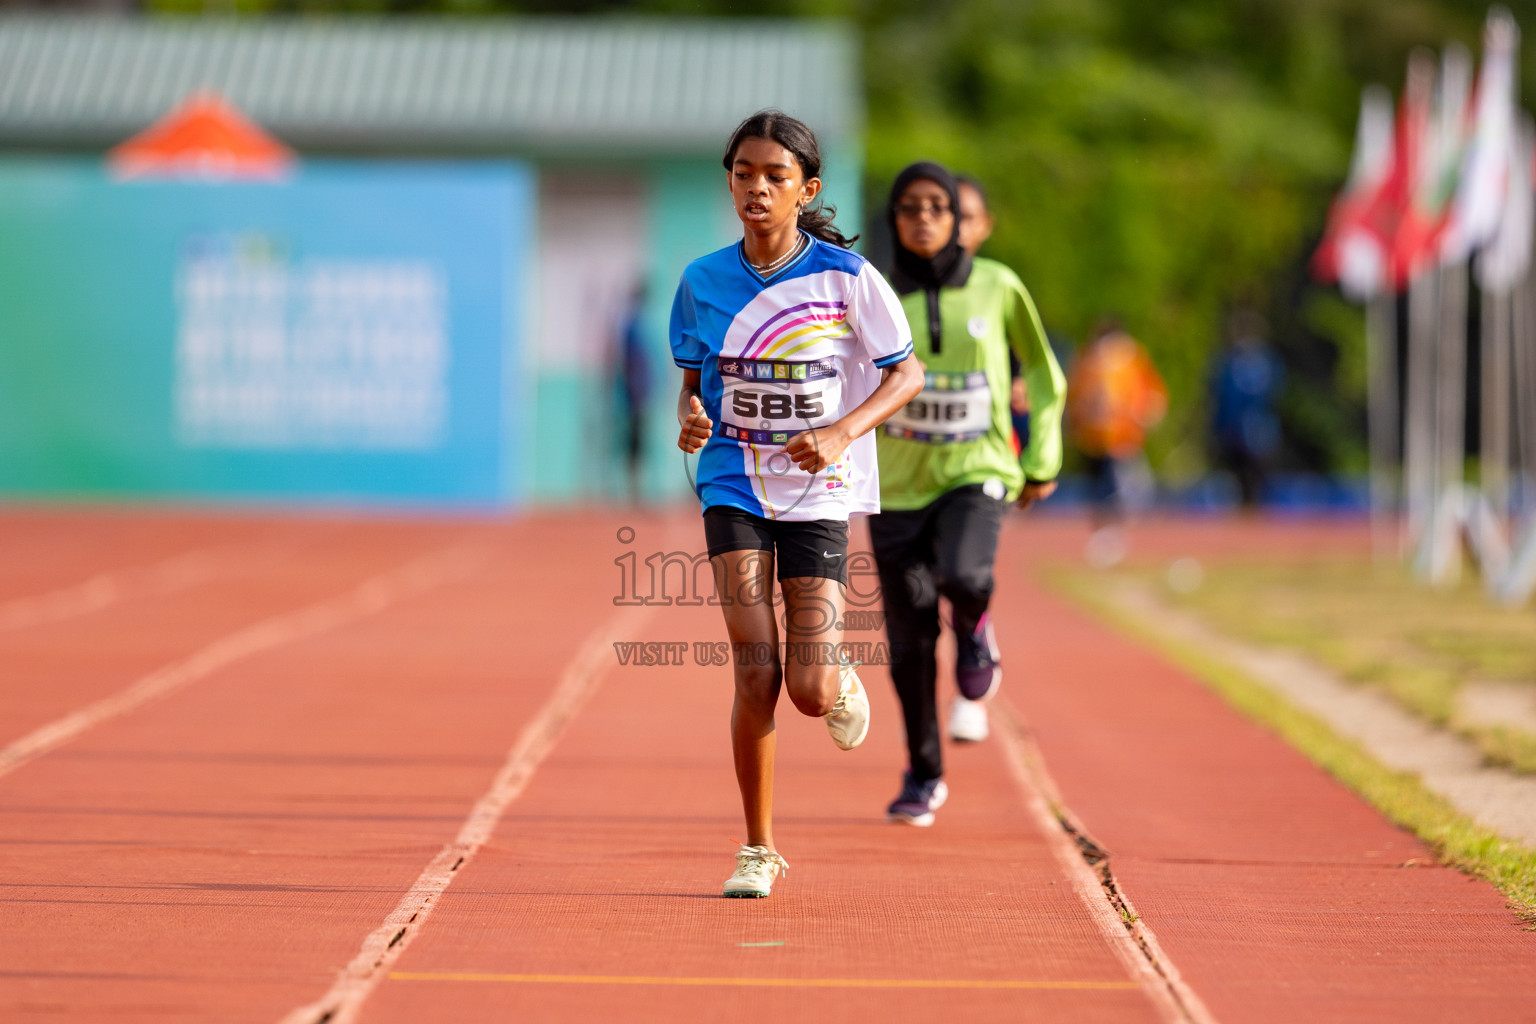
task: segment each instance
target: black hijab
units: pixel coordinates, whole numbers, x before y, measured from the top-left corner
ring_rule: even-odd
[[[942,331],[939,310],[939,289],[943,287],[962,287],[968,279],[971,268],[971,257],[960,245],[960,214],[958,184],[953,175],[939,164],[925,161],[911,164],[898,174],[892,186],[887,208],[887,218],[894,246],[895,262],[891,278],[898,293],[907,294],[921,289],[926,293],[931,352],[941,352]],[[906,189],[916,180],[927,180],[939,185],[946,192],[955,220],[950,239],[934,257],[926,258],[902,246],[896,223],[896,207]]]

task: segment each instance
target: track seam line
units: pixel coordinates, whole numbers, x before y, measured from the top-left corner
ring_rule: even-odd
[[[376,613],[396,603],[466,575],[482,562],[487,549],[482,543],[461,543],[419,558],[368,579],[342,595],[258,622],[213,641],[190,655],[156,669],[118,693],[92,703],[38,728],[0,749],[0,777],[101,724],[163,698],[235,662],[270,649],[343,626]]]
[[[567,984],[698,987],[846,988],[851,989],[935,989],[1119,991],[1140,989],[1135,981],[1092,981],[1005,979],[862,979],[828,978],[568,975],[508,974],[465,972],[392,972],[388,975],[391,980],[487,983]]]
[[[0,603],[0,631],[19,629],[86,615],[136,597],[168,594],[200,584],[216,577],[226,565],[241,561],[237,553],[250,548],[252,558],[259,549],[272,546],[270,542],[239,541],[233,543],[196,548],[146,564],[97,573],[80,581],[35,594],[12,598]]]
[[[396,960],[421,932],[440,898],[457,874],[489,840],[509,805],[521,795],[536,771],[598,687],[611,658],[612,644],[629,636],[652,611],[654,606],[624,607],[584,641],[543,706],[519,736],[487,792],[476,802],[457,834],[424,869],[382,924],[366,936],[358,953],[340,973],[326,994],[316,1001],[297,1008],[282,1018],[282,1024],[350,1024]]]
[[[1004,742],[1005,759],[1024,795],[1024,801],[1103,937],[1130,973],[1140,983],[1167,1024],[1217,1024],[1216,1019],[1188,984],[1118,885],[1110,869],[1108,852],[1072,817],[1044,764],[1043,756],[1022,725],[1022,716],[1005,698],[992,703]]]

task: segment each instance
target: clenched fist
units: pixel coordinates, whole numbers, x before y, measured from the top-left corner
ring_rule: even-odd
[[[784,450],[801,470],[811,473],[819,472],[838,460],[851,442],[852,438],[837,423],[803,431],[788,441]]]
[[[700,450],[712,435],[713,424],[704,409],[697,395],[690,396],[688,416],[680,419],[681,430],[677,446],[686,453],[692,454]]]

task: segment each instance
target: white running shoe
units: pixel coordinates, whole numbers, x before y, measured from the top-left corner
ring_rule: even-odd
[[[738,852],[736,870],[724,884],[723,893],[724,897],[743,898],[763,898],[770,895],[772,886],[781,871],[787,874],[788,864],[778,853],[763,846],[755,846],[743,844]]]
[[[852,665],[843,665],[840,670],[840,688],[838,697],[833,709],[825,718],[830,733],[834,741],[841,749],[848,750],[858,746],[864,740],[869,728],[870,708],[867,694]]]
[[[989,732],[989,723],[987,710],[982,702],[970,701],[961,696],[956,696],[951,706],[948,723],[948,734],[952,740],[964,742],[981,742],[987,739]]]

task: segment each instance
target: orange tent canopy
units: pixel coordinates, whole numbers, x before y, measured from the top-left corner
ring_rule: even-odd
[[[293,151],[266,133],[216,93],[198,92],[144,131],[110,150],[107,158],[112,171],[120,177],[279,178],[291,169],[296,157]]]

